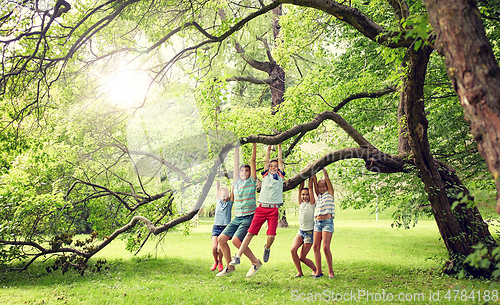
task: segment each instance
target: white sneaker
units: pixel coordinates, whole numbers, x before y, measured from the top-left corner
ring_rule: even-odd
[[[231,273],[235,271],[235,269],[230,269],[227,267],[225,268],[220,272],[215,275],[219,277],[224,276]]]
[[[228,264],[232,266],[233,266],[241,264],[240,263],[240,256],[239,258],[236,254],[232,259],[232,261]]]
[[[246,275],[248,277],[250,277],[256,274],[262,265],[262,261],[261,263],[260,259],[256,265],[252,264],[251,268],[250,269]]]

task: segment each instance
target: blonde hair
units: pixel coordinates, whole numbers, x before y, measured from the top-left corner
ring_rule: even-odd
[[[223,192],[227,191],[228,196],[229,194],[230,193],[228,188],[224,187],[222,187],[219,189],[219,193],[218,196],[220,197],[223,193]]]

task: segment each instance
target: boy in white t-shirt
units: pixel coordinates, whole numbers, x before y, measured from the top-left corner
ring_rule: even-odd
[[[283,179],[285,175],[284,170],[284,164],[282,160],[281,142],[278,146],[278,160],[270,160],[270,156],[271,146],[268,146],[265,162],[261,190],[258,201],[258,205],[255,211],[254,217],[241,246],[238,252],[229,264],[233,266],[240,264],[240,257],[248,247],[253,237],[258,234],[265,221],[268,221],[267,238],[267,242],[264,246],[263,262],[269,261],[270,252],[270,248],[275,239],[279,213],[278,209],[283,203]],[[247,276],[252,276],[258,271],[257,267],[248,271]]]
[[[313,189],[313,178],[311,177],[308,181],[308,188],[304,188],[304,181],[300,183],[298,198],[300,203],[299,208],[299,229],[298,233],[292,242],[291,255],[298,272],[295,278],[302,277],[303,275],[301,266],[301,262],[307,265],[313,272],[315,275],[316,269],[314,262],[306,257],[312,246],[313,242],[314,219],[315,203],[315,199]],[[298,256],[298,250],[302,246],[300,254]]]

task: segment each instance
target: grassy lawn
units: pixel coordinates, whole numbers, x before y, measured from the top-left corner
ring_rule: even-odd
[[[98,256],[108,259],[110,269],[96,273],[87,273],[83,276],[70,271],[63,276],[60,271],[48,275],[42,262],[20,274],[0,269],[0,303],[5,304],[236,304],[331,303],[337,297],[337,303],[392,304],[425,304],[439,296],[440,301],[431,303],[440,304],[484,304],[485,294],[492,300],[498,300],[495,282],[463,279],[459,280],[441,274],[440,269],[446,256],[446,251],[433,220],[420,220],[416,227],[409,230],[391,228],[390,211],[385,211],[379,215],[379,222],[366,211],[341,210],[337,212],[332,248],[336,278],[332,281],[326,277],[315,279],[310,277],[292,278],[296,273],[289,250],[298,228],[298,220],[294,214],[288,215],[290,228],[278,229],[276,240],[272,248],[270,261],[264,265],[253,278],[244,277],[250,266],[249,260],[244,257],[236,272],[221,278],[215,277],[216,272],[209,271],[212,261],[210,246],[212,219],[201,219],[188,237],[179,232],[171,232],[160,241],[153,239],[137,257],[125,251],[121,241],[114,242]],[[265,239],[265,230],[253,239],[250,247],[258,257],[262,256]],[[323,258],[323,271],[328,270]],[[304,274],[311,272],[304,265]],[[313,259],[312,250],[308,257]]]

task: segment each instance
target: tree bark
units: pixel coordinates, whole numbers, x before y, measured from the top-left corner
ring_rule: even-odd
[[[478,145],[478,150],[486,161],[488,168],[495,180],[497,195],[497,212],[500,205],[500,146],[500,69],[494,57],[492,48],[488,40],[480,17],[481,15],[474,0],[424,0],[429,16],[430,22],[434,29],[437,37],[435,44],[436,50],[445,57],[447,72],[460,99],[461,104],[464,109],[466,118],[470,121],[472,134]]]
[[[427,65],[432,49],[424,46],[415,51],[413,47],[408,48],[405,59],[406,71],[401,98],[402,109],[406,117],[408,136],[409,143],[414,161],[425,187],[438,228],[442,238],[450,255],[450,261],[447,272],[453,273],[465,267],[471,275],[486,275],[483,270],[476,269],[464,264],[464,258],[475,250],[471,247],[481,241],[491,249],[496,244],[476,207],[467,208],[465,204],[460,204],[453,211],[451,207],[454,202],[461,199],[460,193],[468,196],[469,192],[451,168],[437,162],[431,155],[427,132],[428,122],[425,115],[423,89]]]

